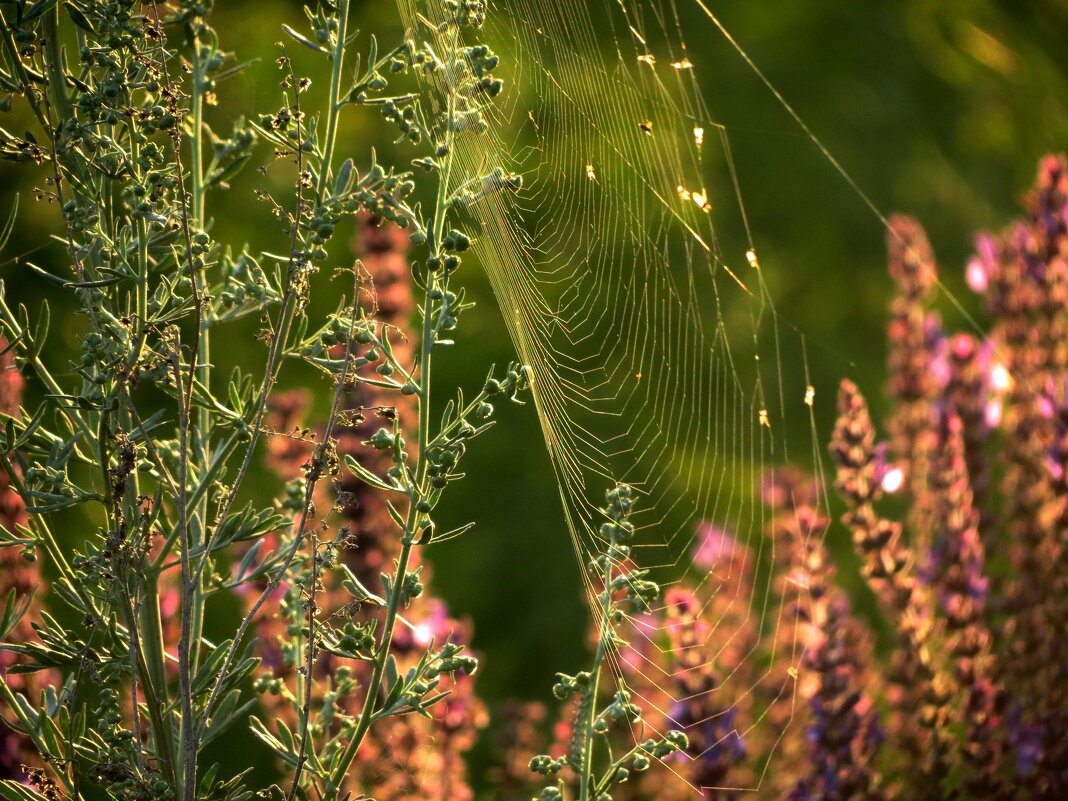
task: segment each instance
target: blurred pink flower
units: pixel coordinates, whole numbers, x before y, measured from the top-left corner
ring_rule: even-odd
[[[715,524],[707,521],[703,521],[697,525],[697,540],[692,551],[692,560],[695,566],[705,569],[709,569],[724,561],[730,561],[738,556],[739,546],[736,539]]]

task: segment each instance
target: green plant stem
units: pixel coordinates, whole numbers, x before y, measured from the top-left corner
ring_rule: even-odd
[[[272,390],[282,363],[298,304],[298,294],[293,276],[287,273],[286,284],[263,378],[252,417],[252,428],[249,442],[231,489],[217,511],[216,522],[204,548],[204,553],[194,571],[194,581],[198,582],[207,564],[251,463],[262,431],[262,423],[269,395]],[[291,227],[288,271],[292,271],[296,265],[301,217],[304,213],[304,201],[302,184],[298,183],[295,211]],[[299,146],[296,150],[296,165],[298,176],[304,171],[303,151]],[[299,91],[295,94],[294,110],[300,115]],[[337,115],[339,107],[333,103],[328,111],[331,118]],[[302,141],[302,131],[298,121],[297,140]],[[297,82],[291,71],[290,76],[295,87]],[[315,208],[319,205],[316,199]]]
[[[59,32],[60,3],[56,3],[54,7],[44,18],[44,29],[48,56],[49,82],[60,121],[69,120],[73,115],[73,109],[66,91],[66,83],[62,65],[62,47]]]
[[[185,801],[194,801],[197,770],[197,742],[191,682],[192,678],[191,653],[198,643],[192,641],[192,622],[193,588],[197,583],[192,579],[190,529],[190,514],[187,489],[188,482],[190,411],[182,384],[182,368],[179,354],[176,349],[170,356],[176,385],[179,410],[179,435],[178,494],[175,500],[178,513],[178,540],[181,559],[181,630],[178,648],[181,713],[181,752],[182,775],[180,797]]]
[[[359,284],[358,279],[354,288],[343,365],[334,393],[328,421],[322,440],[312,460],[313,466],[308,476],[305,498],[297,531],[297,539],[292,557],[297,553],[307,533],[307,524],[312,512],[316,486],[323,474],[325,454],[334,440],[335,429],[340,418],[342,400],[346,389],[349,385],[354,335],[359,308]],[[316,656],[316,631],[315,627],[316,591],[319,579],[318,566],[317,539],[314,529],[311,535],[311,553],[312,575],[310,580],[307,616],[308,632],[307,652],[304,667],[303,697],[300,718],[300,746],[293,780],[287,800],[293,801],[300,787],[300,780],[306,763],[311,730],[311,709],[314,661]],[[278,575],[283,575],[288,568],[289,560]]]
[[[366,693],[357,726],[331,778],[327,791],[327,799],[334,797],[373,721],[374,710],[388,659],[399,611],[405,577],[417,534],[416,530],[418,497],[422,493],[428,465],[428,440],[430,401],[430,357],[433,344],[433,326],[430,312],[431,292],[434,285],[433,274],[429,274],[424,301],[418,374],[420,378],[419,400],[419,439],[420,447],[416,471],[416,481],[409,502],[409,509],[395,576],[388,599],[387,611],[371,678],[366,688]]]
[[[200,55],[200,43],[197,35],[193,33],[191,38],[192,58],[192,85],[191,102],[192,130],[190,141],[190,174],[192,189],[190,202],[192,215],[200,227],[204,227],[204,213],[205,195],[202,148],[203,112],[204,101],[203,94],[203,87],[205,76],[203,62]]]
[[[152,580],[145,583],[145,595],[139,608],[138,612],[142,649],[146,665],[146,672],[156,690],[157,700],[161,708],[169,706],[169,694],[167,689],[165,644],[159,604],[158,581]]]
[[[148,332],[149,275],[148,230],[144,218],[140,216],[136,219],[138,284],[135,299],[135,317],[139,330],[127,363],[127,370],[132,373],[136,368],[141,356]],[[130,126],[130,165],[137,165],[141,151],[141,146],[135,129]]]
[[[258,442],[267,399],[282,362],[296,310],[296,294],[289,277],[279,314],[279,320],[257,402],[250,442],[231,491],[221,507],[214,530],[204,543],[204,552],[193,571],[191,580],[200,588],[203,583],[203,573],[236,495],[236,490],[242,484]],[[329,172],[336,140],[337,120],[341,106],[338,99],[342,74],[343,55],[347,31],[349,1],[341,0],[339,28],[334,54],[327,122],[327,135],[320,164],[318,185],[322,187],[325,174]],[[303,208],[303,200],[298,192],[297,207],[293,227],[290,251],[292,267]],[[195,739],[201,738],[217,693],[213,691],[207,702]],[[222,673],[227,670],[239,643],[239,636],[234,642],[225,662]],[[317,191],[314,206],[319,207],[323,196]],[[301,152],[298,148],[298,174],[302,169]],[[165,549],[156,565],[162,565]],[[215,689],[221,684],[221,674]],[[202,625],[199,615],[196,622]],[[197,594],[203,599],[203,591]]]
[[[279,312],[278,324],[275,330],[262,384],[256,403],[250,440],[231,490],[221,505],[214,528],[204,547],[204,552],[193,573],[193,581],[199,582],[222,530],[223,525],[246,475],[259,439],[268,397],[283,359],[297,309],[297,293],[292,276],[287,275],[287,283]],[[198,743],[202,738],[222,684],[229,670],[241,641],[256,612],[268,596],[265,591],[242,622],[221,667],[214,686],[205,705],[195,738]],[[291,231],[289,267],[291,271],[296,263],[300,221],[304,211],[304,199],[298,183],[296,208]],[[277,574],[277,579],[267,586],[272,590],[287,570],[296,552],[295,548]],[[330,103],[328,127],[335,126],[340,107],[337,103]],[[297,174],[303,171],[302,150],[297,148]],[[344,48],[344,35],[339,35],[338,48]],[[298,549],[303,537],[302,531],[295,542]],[[300,112],[298,92],[295,110]],[[317,199],[312,202],[316,208],[321,204]],[[291,72],[294,87],[297,82]],[[298,141],[301,136],[298,122]],[[162,555],[157,564],[162,564]],[[329,150],[332,156],[332,145]]]
[[[341,105],[340,98],[345,48],[349,18],[350,0],[338,0],[338,28],[335,47],[331,55],[332,67],[329,94],[329,110],[325,137],[316,184],[316,198],[318,203],[322,203],[329,174],[332,172],[331,168],[336,142],[339,112]]]
[[[367,686],[365,699],[357,726],[352,737],[343,752],[341,759],[331,777],[326,796],[328,800],[336,797],[342,781],[352,763],[359,748],[370,727],[379,690],[387,661],[398,614],[401,580],[411,556],[413,542],[404,542],[397,563],[397,579],[389,598],[386,618],[380,643],[376,652],[376,660],[371,679]]]
[[[638,744],[633,747],[612,763],[602,775],[593,792],[592,797],[596,799],[609,789],[617,770],[638,754],[644,752],[642,745]]]
[[[240,444],[241,432],[233,432],[222,445],[218,447],[208,465],[201,473],[198,481],[190,496],[189,503],[194,506],[202,501],[212,484],[225,468],[227,461]],[[152,564],[151,569],[157,573],[163,569],[177,536],[176,531],[172,530],[168,535],[156,558]],[[204,555],[198,551],[196,555]],[[209,553],[205,547],[204,553]]]
[[[612,564],[611,559],[605,556],[604,585],[602,598],[601,619],[598,624],[599,632],[598,640],[590,673],[590,684],[583,719],[578,722],[583,740],[581,762],[579,770],[579,801],[589,801],[593,787],[592,764],[594,737],[593,725],[596,714],[601,671],[611,637],[611,598]]]
[[[192,57],[191,129],[190,144],[191,210],[196,226],[202,230],[206,228],[203,159],[204,66],[199,38],[194,32],[191,37]],[[200,332],[198,340],[197,377],[201,384],[210,391],[212,371],[210,337],[211,322],[206,311],[199,319]],[[205,597],[204,576],[199,573],[193,602],[191,641],[194,645],[191,669],[195,672],[199,664],[199,643],[202,638]],[[210,409],[202,405],[197,407],[193,444],[200,465],[208,464],[212,418]],[[195,547],[205,542],[208,517],[207,498],[203,496],[195,501],[190,497],[192,538]],[[201,282],[201,296],[207,295],[206,268],[197,272],[191,279]]]
[[[434,329],[432,311],[432,293],[436,286],[436,275],[428,270],[422,310],[420,349],[418,360],[419,391],[417,395],[419,408],[418,434],[419,452],[414,485],[395,576],[388,599],[387,611],[371,677],[356,728],[330,778],[327,799],[334,797],[373,721],[375,708],[396,625],[404,580],[416,537],[418,496],[425,494],[426,471],[429,465],[430,423],[431,355],[434,342]],[[430,251],[440,257],[448,207],[448,189],[453,160],[453,134],[447,126],[445,138],[447,153],[441,166],[433,216],[428,239]],[[455,109],[455,91],[448,86],[448,120],[452,120]],[[450,72],[453,67],[459,33],[454,29]]]

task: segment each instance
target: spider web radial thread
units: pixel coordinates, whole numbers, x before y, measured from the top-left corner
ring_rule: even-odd
[[[598,540],[604,491],[620,481],[636,490],[634,562],[651,570],[662,587],[685,584],[707,605],[720,595],[740,595],[745,624],[776,646],[755,671],[720,676],[716,689],[725,712],[747,698],[747,726],[761,725],[773,703],[792,709],[793,683],[771,698],[753,692],[766,676],[798,663],[797,623],[770,603],[769,577],[756,589],[737,566],[769,559],[759,488],[764,467],[784,456],[787,413],[812,421],[805,386],[784,387],[776,317],[756,259],[726,130],[712,121],[698,86],[699,61],[686,46],[674,0],[508,0],[494,4],[480,39],[505,56],[497,73],[507,79],[507,89],[486,111],[488,131],[460,133],[454,143],[453,190],[502,168],[523,176],[521,193],[492,192],[470,207],[468,226],[476,236],[472,256],[484,268],[519,357],[533,370],[532,392],[576,556],[583,568],[605,545]],[[642,655],[663,650],[659,627],[637,620],[631,634],[645,646],[612,655],[616,683],[625,687],[636,677],[659,689],[653,704],[686,700],[670,692],[675,676]],[[724,559],[730,570],[701,572],[690,559],[700,523],[712,523],[730,532],[741,558]],[[397,0],[408,34],[442,54],[451,44],[423,21],[438,14],[423,2]],[[723,253],[715,225],[721,206],[744,230],[748,248]],[[701,647],[710,661],[738,632],[714,625]],[[586,591],[593,602],[601,588],[586,571]],[[671,709],[657,710],[671,724]]]

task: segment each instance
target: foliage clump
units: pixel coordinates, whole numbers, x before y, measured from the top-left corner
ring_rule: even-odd
[[[486,17],[482,0],[446,1],[429,11],[425,41],[405,40],[383,53],[372,36],[356,59],[349,0],[308,8],[306,31],[288,27],[277,57],[281,102],[277,109],[235,120],[229,136],[214,133],[204,115],[225,80],[247,68],[222,49],[206,4],[145,5],[122,0],[106,4],[14,2],[2,10],[5,107],[20,99],[37,128],[21,137],[0,131],[2,154],[39,170],[44,184],[37,197],[57,207],[71,274],[59,276],[34,267],[40,279],[74,296],[81,356],[70,369],[50,356],[48,304],[35,314],[0,299],[6,359],[43,397],[37,409],[21,410],[16,392],[6,402],[2,461],[12,500],[1,549],[30,563],[42,555],[54,573],[49,614],[12,593],[2,618],[6,677],[0,685],[14,752],[24,753],[30,784],[5,779],[6,792],[20,799],[79,798],[92,785],[117,798],[240,801],[254,796],[340,798],[370,790],[398,794],[372,767],[396,736],[412,736],[412,766],[441,729],[456,741],[429,770],[454,777],[458,799],[465,794],[458,749],[467,747],[483,713],[470,688],[478,660],[466,649],[466,628],[427,595],[419,547],[464,533],[439,531],[433,514],[474,440],[491,428],[497,397],[519,402],[531,379],[520,364],[493,371],[471,401],[460,392],[431,417],[431,353],[450,344],[468,303],[454,279],[473,237],[464,232],[463,209],[480,200],[452,154],[458,139],[484,129],[488,106],[504,86],[492,73],[499,60],[484,44],[469,44]],[[212,200],[263,152],[263,143],[274,151],[258,175],[277,174],[290,191],[255,189],[273,221],[256,241],[235,245],[216,239]],[[343,159],[339,117],[361,108],[397,127],[424,176],[381,164],[368,148]],[[207,764],[206,749],[238,725],[248,725],[283,766],[280,784],[253,788],[244,766]],[[277,390],[293,374],[321,374],[332,391],[322,423],[300,424],[300,400]],[[247,330],[251,321],[264,348],[260,365],[224,364],[214,343]],[[249,500],[249,484],[261,478],[264,446],[286,485],[272,505]],[[209,640],[204,627],[223,598],[237,595],[244,606],[228,637]],[[317,92],[290,50],[308,49],[329,65],[330,84]],[[321,274],[350,286],[331,314],[314,319]],[[520,181],[500,170],[482,194],[518,189]],[[363,260],[348,256],[341,231],[357,232]],[[256,716],[250,687],[262,693],[269,720]],[[72,519],[81,527],[73,538],[62,533]]]

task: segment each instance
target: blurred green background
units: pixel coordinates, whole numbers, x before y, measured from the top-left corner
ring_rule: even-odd
[[[913,213],[925,224],[943,266],[943,280],[968,312],[982,322],[982,307],[963,285],[963,267],[975,230],[1002,227],[1011,217],[1042,153],[1068,147],[1068,0],[867,0],[858,3],[841,0],[721,0],[710,7],[880,209]],[[681,21],[713,121],[726,126],[766,280],[785,327],[804,333],[817,398],[817,420],[824,440],[830,430],[833,392],[839,378],[848,374],[866,388],[877,409],[883,380],[885,311],[889,298],[882,225],[690,0],[678,0]],[[475,444],[465,466],[470,478],[451,491],[443,525],[477,519],[478,527],[462,538],[430,548],[435,592],[475,624],[474,647],[484,655],[480,692],[492,704],[510,696],[547,699],[554,671],[579,669],[583,659],[586,623],[578,573],[562,517],[560,502],[532,405],[504,410],[498,431]],[[235,115],[271,112],[279,105],[279,75],[273,61],[282,22],[297,26],[304,20],[299,2],[218,2],[214,20],[225,49],[260,62],[219,87],[219,103],[207,117],[220,134]],[[40,171],[3,165],[0,169],[5,209],[19,190],[24,204],[0,271],[12,299],[35,303],[43,288],[12,256],[34,251],[31,260],[60,274],[67,267],[61,244],[40,245],[57,227],[56,209],[32,201],[32,189],[45,179]],[[506,363],[513,353],[484,278],[471,269],[461,277],[480,303],[459,330],[462,347],[442,357],[436,374],[443,383],[478,387],[490,362]],[[264,181],[250,169],[226,192],[209,199],[218,238],[238,245],[251,238],[270,251],[283,237],[250,190]],[[347,113],[339,153],[366,162],[368,148],[377,145],[382,162],[395,159],[390,140],[366,113]],[[357,2],[355,26],[388,44],[401,34],[392,2]],[[249,326],[246,337],[228,340],[226,357],[257,361],[262,351]],[[323,62],[306,61],[294,44],[290,50],[318,89],[326,85]],[[76,329],[53,322],[52,348],[74,349]],[[808,430],[790,432],[794,454],[808,454]],[[938,301],[951,325],[959,326],[963,318],[944,296]],[[740,241],[733,214],[720,225],[724,237]],[[508,42],[492,42],[503,57],[502,74],[507,74]],[[281,188],[286,172],[269,171]],[[22,131],[10,116],[0,125]],[[726,198],[732,190],[726,186],[711,189]],[[261,161],[270,162],[269,150],[261,145]]]

